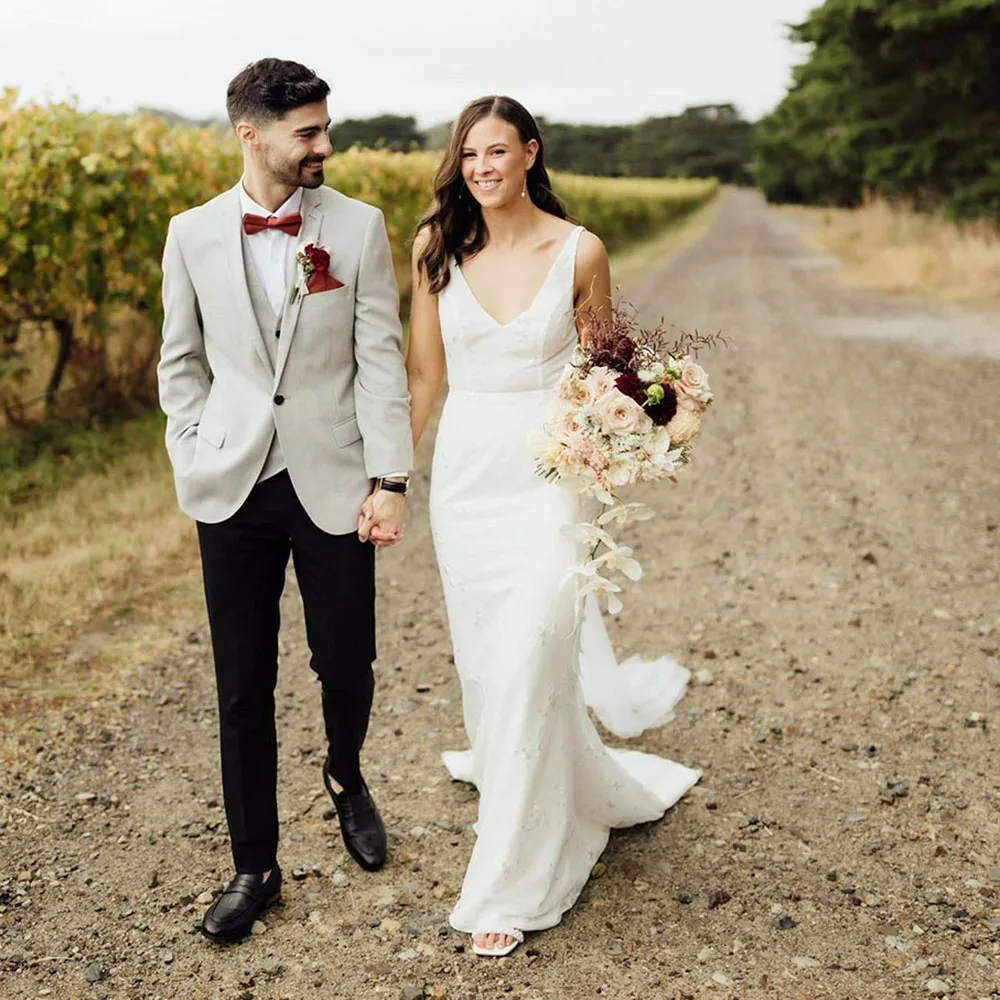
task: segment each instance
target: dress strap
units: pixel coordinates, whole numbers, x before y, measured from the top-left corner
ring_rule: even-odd
[[[564,252],[575,262],[576,255],[579,242],[582,235],[587,229],[583,226],[578,224],[568,238]]]
[[[559,266],[567,275],[566,287],[571,309],[574,299],[576,261],[578,246],[581,236],[586,230],[584,226],[578,224],[568,237],[564,246],[560,253],[562,259]]]

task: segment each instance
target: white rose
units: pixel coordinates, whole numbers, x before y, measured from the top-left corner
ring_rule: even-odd
[[[581,424],[578,413],[568,410],[561,413],[558,419],[551,427],[552,431],[558,440],[564,443],[568,440],[568,437],[578,433],[581,429]]]
[[[687,443],[697,434],[700,427],[700,416],[697,412],[683,408],[679,408],[672,419],[665,426],[665,430],[669,437],[672,444],[678,447]]]
[[[599,400],[616,388],[617,375],[607,368],[602,366],[595,366],[588,375],[586,381],[595,398]]]
[[[612,436],[636,433],[647,427],[650,419],[637,402],[617,391],[606,396],[599,404],[598,410],[601,421],[601,428],[604,433]]]

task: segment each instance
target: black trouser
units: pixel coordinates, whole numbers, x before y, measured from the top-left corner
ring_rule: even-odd
[[[277,755],[274,694],[277,677],[279,606],[289,553],[293,560],[304,608],[311,667],[322,681],[323,711],[332,775],[350,793],[361,789],[359,753],[367,731],[374,686],[372,663],[375,658],[374,584],[374,546],[360,542],[356,534],[330,535],[314,525],[296,496],[287,470],[256,485],[237,513],[220,524],[197,523],[219,698],[223,790],[236,872],[259,873],[275,864],[278,840],[276,789]]]

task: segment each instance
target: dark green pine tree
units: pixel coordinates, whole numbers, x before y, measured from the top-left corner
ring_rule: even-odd
[[[681,115],[648,119],[635,125],[609,126],[541,123],[549,162],[554,168],[575,173],[609,176],[657,177],[671,176],[716,177],[724,183],[749,183],[750,139],[753,126],[743,119],[732,103],[688,108]]]
[[[330,136],[334,151],[344,151],[356,145],[368,148],[384,148],[399,152],[406,152],[424,148],[425,140],[424,134],[417,128],[417,122],[414,117],[387,114],[367,119],[348,119],[335,124],[331,127]]]

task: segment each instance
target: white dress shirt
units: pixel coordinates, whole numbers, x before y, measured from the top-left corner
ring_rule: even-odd
[[[248,242],[252,255],[253,262],[262,281],[269,301],[276,314],[282,314],[287,288],[287,276],[299,242],[298,238],[279,230],[265,230],[248,237]],[[284,204],[273,213],[256,203],[249,195],[241,182],[239,193],[243,214],[254,214],[267,218],[273,216],[278,217],[301,212],[302,188],[297,188]]]

